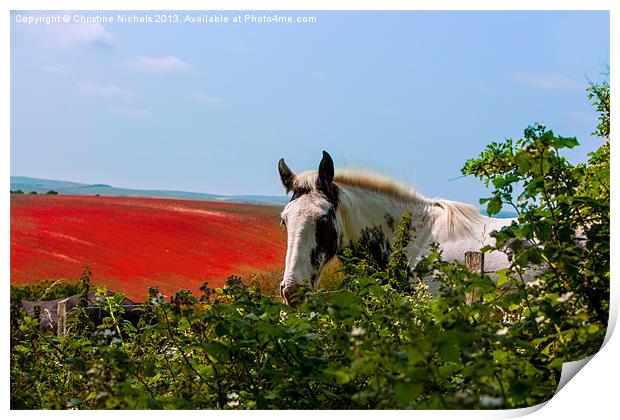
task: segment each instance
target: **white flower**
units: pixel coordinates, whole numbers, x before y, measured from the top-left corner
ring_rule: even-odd
[[[541,282],[540,279],[537,279],[526,283],[527,286],[530,287],[539,287],[541,286]]]
[[[280,322],[284,323],[288,319],[288,315],[286,311],[282,310],[281,309],[279,316]]]
[[[366,331],[364,328],[360,327],[356,327],[352,330],[351,335],[353,337],[359,337],[363,336],[366,332]]]
[[[573,292],[568,292],[566,293],[558,298],[557,297],[557,301],[561,303],[565,302],[570,299],[573,296]]]
[[[501,335],[502,336],[507,334],[508,333],[508,329],[509,328],[505,327],[501,329],[499,329],[496,333],[497,335]]]
[[[227,404],[228,406],[233,407],[239,406],[239,399],[238,401],[239,396],[237,393],[233,392],[227,394],[228,401]]]

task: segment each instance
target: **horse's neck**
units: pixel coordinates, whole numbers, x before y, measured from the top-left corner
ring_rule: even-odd
[[[411,212],[414,234],[407,250],[410,257],[417,258],[432,241],[433,229],[432,229],[434,213],[428,211],[428,203],[421,197],[415,198],[408,202],[371,191],[355,187],[342,188],[339,210],[342,231],[341,246],[357,245],[367,229],[379,229],[388,241],[392,244],[394,235],[398,227],[403,214],[407,211]]]
[[[382,249],[389,249],[403,214],[407,211],[411,212],[412,238],[406,249],[411,264],[415,265],[419,259],[428,253],[432,243],[438,243],[442,251],[442,258],[447,261],[463,261],[465,252],[478,250],[485,245],[493,245],[495,240],[491,232],[511,223],[513,219],[495,219],[480,215],[474,208],[464,208],[461,203],[444,200],[426,199],[420,196],[414,196],[410,201],[406,201],[356,187],[357,188],[343,188],[338,212],[342,236],[339,246],[344,247],[351,245],[357,246],[364,237],[365,229],[374,235],[379,231],[385,240]],[[505,257],[496,253],[489,262],[489,270],[495,270],[507,265]]]

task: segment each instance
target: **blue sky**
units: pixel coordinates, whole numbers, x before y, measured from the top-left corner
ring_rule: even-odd
[[[459,178],[461,165],[491,141],[520,136],[527,125],[541,121],[561,135],[578,137],[582,145],[568,154],[569,158],[582,161],[600,142],[589,135],[596,125],[596,115],[586,96],[587,79],[600,80],[609,62],[609,16],[607,12],[446,12],[346,12],[290,12],[281,15],[317,16],[316,24],[125,24],[113,23],[25,24],[17,21],[39,12],[13,12],[11,32],[11,174],[137,188],[175,189],[224,194],[282,194],[276,168],[277,160],[283,156],[294,170],[316,169],[323,149],[330,152],[338,166],[355,165],[382,171],[415,185],[422,194],[474,203],[488,192],[475,178]],[[119,13],[88,11],[84,15],[115,16]],[[232,18],[239,12],[220,12]]]

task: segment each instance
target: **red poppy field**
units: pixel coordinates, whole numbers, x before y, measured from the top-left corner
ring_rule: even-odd
[[[278,223],[279,207],[246,204],[143,198],[47,195],[11,195],[11,284],[33,283],[42,280],[79,279],[84,265],[90,267],[95,285],[104,285],[110,290],[123,292],[129,299],[142,300],[146,297],[149,287],[156,286],[164,293],[171,293],[181,288],[197,291],[204,281],[209,281],[210,287],[220,287],[230,274],[246,275],[282,270],[287,240]]]

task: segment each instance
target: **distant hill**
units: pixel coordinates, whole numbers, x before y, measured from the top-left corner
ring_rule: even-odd
[[[10,190],[22,190],[25,194],[35,190],[38,193],[45,193],[50,190],[54,190],[60,194],[75,195],[90,195],[132,197],[169,198],[243,203],[252,204],[275,205],[284,205],[288,202],[288,198],[284,196],[267,196],[251,195],[229,196],[203,193],[169,190],[155,190],[122,188],[104,184],[86,184],[74,182],[34,178],[19,176],[11,176],[10,181]]]
[[[518,213],[511,211],[501,211],[498,213],[493,215],[494,218],[514,218],[518,217]],[[481,212],[482,214],[487,215],[486,209],[482,209]]]

